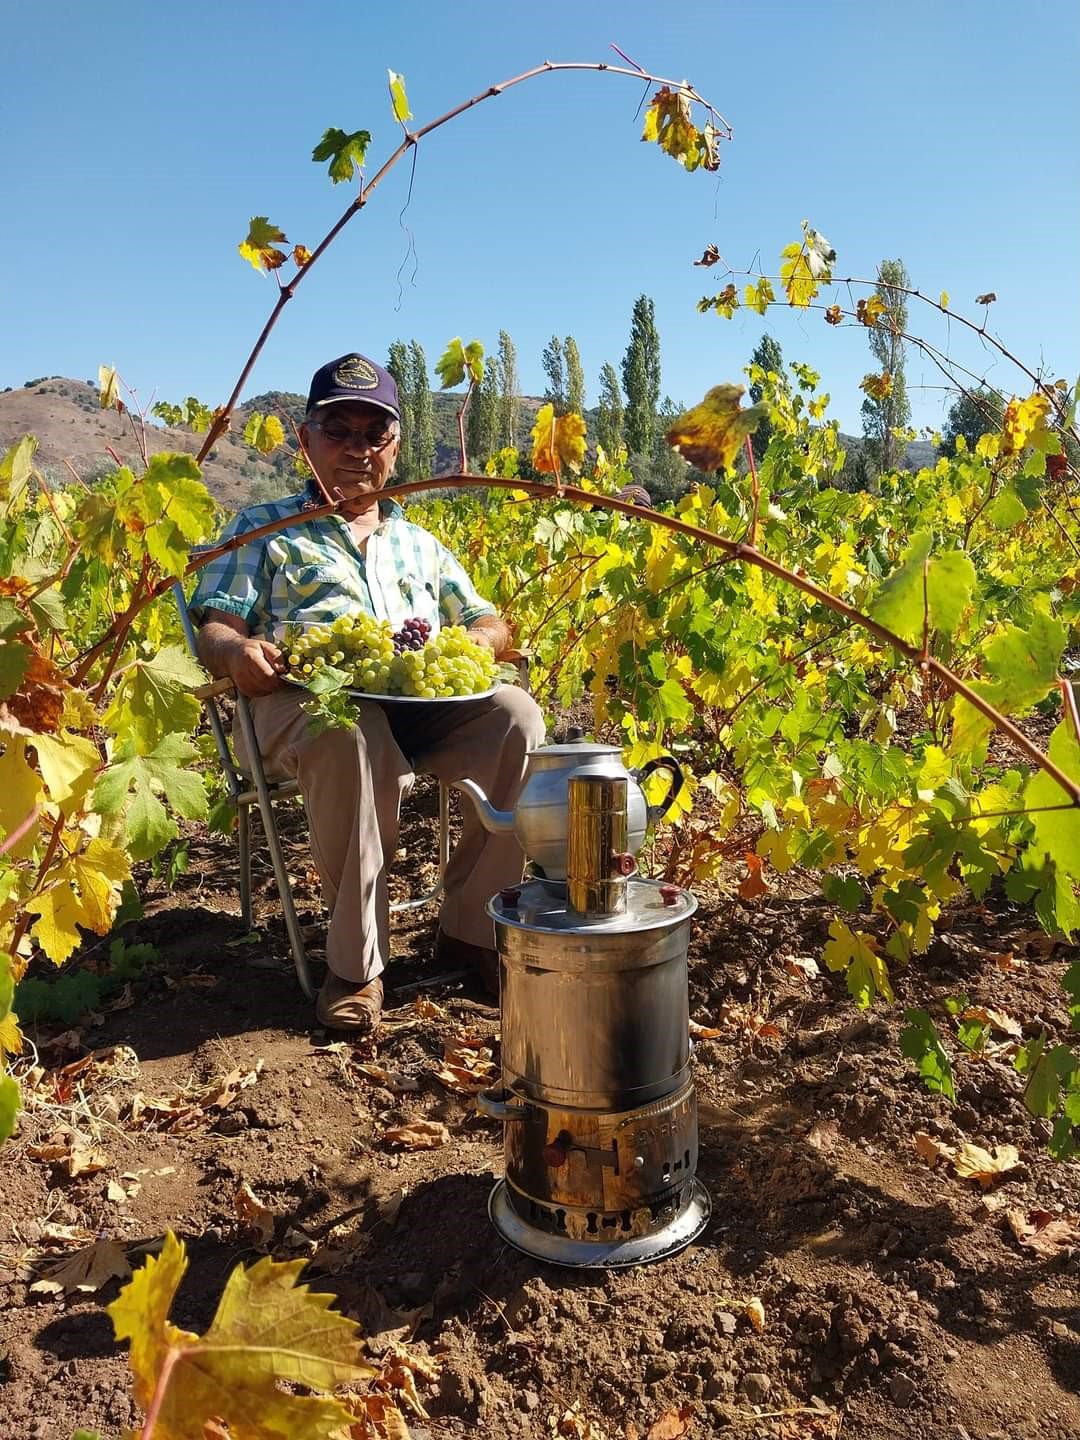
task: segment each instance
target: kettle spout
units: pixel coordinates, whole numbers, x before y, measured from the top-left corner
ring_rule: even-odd
[[[490,803],[481,788],[473,781],[468,778],[450,782],[452,787],[470,798],[485,829],[494,834],[514,834],[514,812],[496,810]]]

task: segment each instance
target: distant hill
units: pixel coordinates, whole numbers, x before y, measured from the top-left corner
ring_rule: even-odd
[[[69,484],[72,468],[85,480],[91,480],[115,466],[108,450],[113,450],[123,463],[138,464],[139,449],[129,416],[99,409],[97,385],[91,382],[59,377],[44,377],[29,385],[0,393],[0,454],[27,432],[40,441],[36,459],[51,482]],[[231,432],[217,442],[203,469],[208,488],[222,506],[232,511],[250,502],[290,493],[299,483],[293,467],[294,438],[287,424],[285,446],[269,457],[261,457],[241,440],[246,417],[253,411],[288,415],[298,426],[303,417],[305,396],[294,392],[270,391],[247,400],[234,414]],[[435,474],[452,472],[458,465],[457,415],[463,394],[435,391],[432,398],[436,453]],[[168,450],[196,454],[203,438],[180,428],[163,427],[155,422],[144,427],[148,454]],[[524,446],[543,400],[536,397],[520,397],[519,445]],[[909,444],[905,464],[913,470],[934,463],[935,448],[927,441]],[[850,453],[862,447],[861,438],[843,435],[840,441]],[[595,410],[585,413],[591,436],[595,419]]]

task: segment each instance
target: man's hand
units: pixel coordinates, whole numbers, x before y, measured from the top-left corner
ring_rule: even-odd
[[[211,609],[205,622],[199,630],[197,640],[199,657],[213,675],[229,677],[240,692],[249,697],[269,694],[281,687],[285,664],[280,649],[270,641],[250,636],[246,622],[233,615]]]
[[[285,663],[279,648],[272,643],[258,638],[249,637],[229,646],[224,656],[227,672],[239,691],[245,695],[251,697],[269,694],[281,687],[283,683],[280,677],[284,673]]]
[[[511,634],[509,627],[500,617],[489,615],[480,617],[467,628],[467,633],[470,639],[492,650],[496,657],[510,646]]]

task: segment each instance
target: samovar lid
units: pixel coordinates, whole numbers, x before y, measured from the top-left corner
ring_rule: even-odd
[[[564,883],[536,879],[500,892],[488,902],[487,911],[496,922],[525,929],[550,932],[587,934],[646,931],[671,928],[692,916],[697,907],[697,900],[689,891],[654,880],[635,877],[627,880],[627,904],[625,912],[617,915],[584,916],[570,907]]]
[[[539,746],[527,752],[528,756],[555,757],[600,755],[605,754],[621,754],[621,747],[617,745],[583,741],[569,741]]]

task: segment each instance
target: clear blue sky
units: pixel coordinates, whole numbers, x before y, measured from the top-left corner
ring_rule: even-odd
[[[142,397],[224,399],[275,297],[274,279],[257,275],[236,253],[252,214],[266,214],[294,240],[313,246],[346,205],[349,187],[333,186],[309,153],[327,126],[372,131],[371,173],[399,140],[386,93],[386,67],[403,72],[418,123],[545,59],[615,61],[611,40],[655,74],[689,79],[734,125],[719,177],[688,173],[639,139],[639,83],[588,74],[543,76],[478,107],[423,143],[406,222],[416,243],[416,273],[400,221],[410,173],[402,163],[305,281],[270,340],[248,390],[302,389],[319,363],[355,347],[382,358],[394,337],[420,339],[432,364],[455,334],[494,346],[500,326],[515,339],[524,390],[542,393],[541,349],[552,332],[577,338],[592,404],[600,365],[621,360],[636,295],[655,298],[665,392],[692,404],[713,384],[736,378],[764,328],[779,338],[786,356],[818,367],[844,429],[860,429],[858,381],[871,366],[864,331],[827,328],[819,313],[740,314],[731,323],[694,310],[717,276],[690,264],[711,241],[735,264],[749,266],[759,252],[768,271],[805,216],[838,248],[837,274],[871,275],[882,256],[902,256],[915,283],[973,315],[975,294],[993,289],[992,327],[1023,359],[1073,379],[1080,364],[1079,6],[1069,4],[865,3],[664,6],[639,0],[472,4],[224,3],[9,4],[4,7],[5,68],[0,94],[0,174],[6,206],[4,285],[0,293],[0,387],[54,372],[86,379],[111,362]],[[928,314],[922,331],[1008,392],[1023,386],[1010,369]],[[941,376],[915,353],[907,366],[916,424],[938,422]]]

